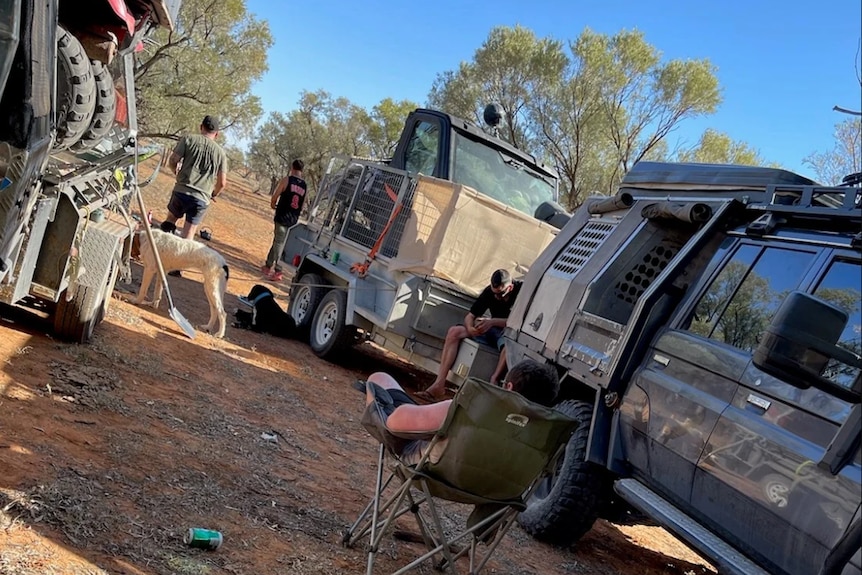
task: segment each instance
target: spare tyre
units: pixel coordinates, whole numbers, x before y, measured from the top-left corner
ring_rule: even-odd
[[[110,131],[114,122],[116,110],[116,96],[113,78],[107,66],[97,60],[92,60],[91,65],[96,87],[94,112],[88,128],[77,143],[71,147],[76,150],[88,150],[96,146]]]
[[[96,84],[90,61],[79,41],[62,27],[58,27],[57,77],[57,133],[54,148],[60,150],[68,148],[78,141],[89,127],[94,113],[96,101]]]

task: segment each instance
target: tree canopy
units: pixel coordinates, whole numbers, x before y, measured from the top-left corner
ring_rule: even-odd
[[[220,119],[222,130],[229,128],[240,134],[249,132],[258,121],[262,112],[259,98],[251,94],[251,85],[267,71],[267,52],[273,43],[268,24],[255,18],[247,12],[245,0],[183,0],[174,31],[159,30],[138,55],[135,74],[138,93],[138,111],[141,136],[176,139],[183,133],[196,128],[205,115],[214,114]]]
[[[504,112],[504,134],[512,143],[552,162],[562,176],[566,203],[573,208],[589,193],[612,193],[624,173],[638,160],[663,158],[666,154],[665,138],[681,121],[714,112],[722,99],[714,66],[707,60],[662,60],[661,53],[638,31],[622,31],[612,36],[585,30],[574,40],[565,45],[553,40],[536,38],[533,33],[522,28],[499,27],[492,30],[487,41],[477,50],[471,62],[461,64],[460,69],[439,74],[429,95],[430,104],[456,115],[478,118],[481,109],[489,102],[499,102]]]
[[[812,153],[804,159],[804,163],[812,169],[820,182],[829,185],[839,184],[845,176],[854,173],[862,172],[862,118],[857,117],[847,119],[835,125],[833,148],[826,151]]]

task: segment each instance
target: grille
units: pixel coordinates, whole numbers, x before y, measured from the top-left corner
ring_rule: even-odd
[[[570,279],[579,271],[596,252],[615,228],[615,224],[606,222],[592,221],[587,223],[558,257],[551,269]]]
[[[626,274],[623,279],[615,285],[615,294],[617,298],[632,304],[636,302],[651,283],[665,268],[677,252],[676,248],[661,244],[654,247],[644,255],[641,262]]]

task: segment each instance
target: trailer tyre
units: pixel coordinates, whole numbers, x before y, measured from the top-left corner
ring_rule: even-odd
[[[320,275],[313,273],[308,273],[301,276],[297,282],[291,287],[288,312],[295,321],[298,331],[303,335],[307,334],[316,310],[327,291],[324,280]]]
[[[78,141],[90,125],[96,107],[96,83],[90,61],[79,41],[62,27],[58,27],[57,70],[58,74],[57,85],[58,105],[57,114],[57,134],[54,147],[58,149],[67,149]]]
[[[544,479],[527,503],[527,508],[519,515],[518,520],[523,529],[540,540],[557,545],[568,545],[578,540],[590,530],[611,493],[610,483],[604,470],[596,464],[586,461],[587,446],[593,409],[592,404],[581,401],[567,400],[555,406],[557,410],[578,421],[579,425],[570,439],[555,474]]]
[[[71,147],[76,150],[89,150],[96,146],[110,131],[114,124],[116,108],[116,94],[113,79],[109,70],[102,62],[92,59],[91,64],[96,87],[94,113],[87,129],[79,141]]]
[[[332,289],[324,296],[314,314],[311,324],[309,342],[313,352],[320,358],[329,359],[352,344],[356,338],[356,330],[351,326],[347,326],[345,322],[347,303],[347,295],[342,289]]]

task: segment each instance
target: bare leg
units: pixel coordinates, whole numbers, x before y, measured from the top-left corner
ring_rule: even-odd
[[[440,367],[436,379],[426,391],[428,395],[439,397],[444,395],[447,376],[455,361],[461,340],[465,339],[469,335],[465,326],[461,325],[452,326],[449,330],[448,330],[441,356]]]
[[[181,237],[186,239],[193,238],[198,227],[198,224],[193,224],[186,220],[181,234]]]
[[[490,383],[498,386],[502,384],[502,379],[505,374],[507,370],[507,360],[506,356],[505,347],[500,350],[500,354],[497,366],[496,366],[495,370],[491,376]]]

